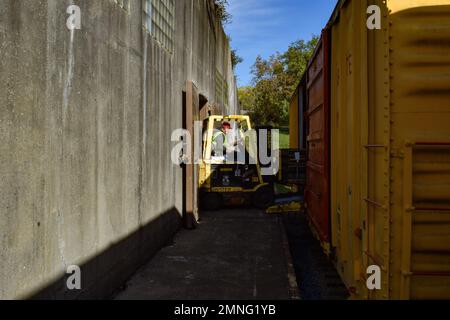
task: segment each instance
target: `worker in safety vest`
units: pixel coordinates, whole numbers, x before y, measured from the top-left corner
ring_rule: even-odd
[[[226,153],[231,147],[228,142],[228,136],[230,132],[232,129],[231,124],[228,122],[223,122],[222,125],[221,130],[214,133],[212,140],[212,146],[215,156],[225,156]]]

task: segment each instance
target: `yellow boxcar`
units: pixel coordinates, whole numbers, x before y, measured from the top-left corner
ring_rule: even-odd
[[[290,121],[289,125],[290,137],[290,148],[293,149],[298,149],[299,147],[299,130],[301,126],[299,122],[299,87],[297,87],[293,96],[291,99],[290,103],[289,112]]]
[[[331,197],[332,238],[338,272],[357,299],[450,299],[450,0],[347,0],[340,1],[328,25],[332,32],[331,67]],[[367,290],[367,268],[374,264],[381,268],[381,290]],[[367,9],[371,4],[381,7],[381,29],[369,30],[366,24],[369,16]]]
[[[290,124],[289,122],[290,136],[290,149],[299,149],[304,150],[306,147],[306,130],[305,123],[306,101],[305,85],[306,77],[303,77],[296,89],[291,99],[289,108]]]

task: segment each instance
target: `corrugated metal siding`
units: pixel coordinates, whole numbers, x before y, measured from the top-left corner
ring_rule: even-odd
[[[337,268],[348,287],[356,291],[358,297],[369,298],[365,285],[365,271],[369,265],[376,264],[383,268],[382,280],[384,289],[373,294],[373,298],[387,297],[388,277],[387,262],[390,248],[386,243],[389,239],[388,229],[389,219],[385,204],[389,202],[389,191],[387,187],[389,183],[389,154],[386,148],[377,146],[389,144],[388,97],[389,87],[384,84],[387,76],[385,70],[389,62],[385,58],[387,47],[378,44],[388,40],[385,32],[368,33],[366,26],[366,3],[359,1],[348,1],[346,6],[342,6],[332,28],[331,81],[331,198],[332,244],[335,251]]]
[[[330,25],[332,29],[331,114],[332,157],[331,184],[332,242],[336,254],[338,270],[348,286],[353,288],[356,297],[375,299],[418,299],[450,297],[450,162],[450,48],[450,0],[387,1],[346,1],[341,1]],[[382,267],[382,290],[368,292],[366,286],[366,267],[374,264]],[[366,9],[369,4],[378,4],[382,9],[382,30],[369,31],[366,27]]]
[[[330,241],[329,188],[329,178],[330,162],[329,158],[330,146],[329,118],[330,116],[329,93],[329,30],[324,30],[318,47],[307,69],[307,116],[308,128],[307,147],[308,151],[307,168],[307,180],[305,192],[305,196],[307,205],[307,213],[321,240],[326,246]]]
[[[401,218],[394,221],[394,229],[399,235],[402,230],[403,238],[399,249],[402,253],[402,262],[391,261],[393,266],[400,269],[402,276],[393,284],[400,284],[400,289],[393,288],[393,293],[403,298],[420,299],[450,299],[450,97],[450,1],[428,0],[426,1],[410,1],[402,5],[399,1],[390,1],[389,5],[393,12],[390,16],[391,52],[391,86],[392,148],[405,158],[393,160],[393,171],[403,171],[403,179],[394,181],[391,189],[394,194],[402,192],[403,201],[394,202],[390,209]],[[399,243],[394,235],[394,245]],[[400,193],[396,198],[400,200]],[[409,180],[410,184],[404,184]]]

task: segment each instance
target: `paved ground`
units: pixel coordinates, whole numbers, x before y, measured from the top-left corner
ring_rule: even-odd
[[[285,300],[290,298],[290,291],[288,277],[288,265],[283,244],[283,230],[281,218],[264,214],[259,211],[242,209],[243,210],[225,210],[217,212],[207,212],[203,214],[200,226],[194,231],[183,230],[176,236],[173,245],[165,248],[160,252],[129,281],[123,291],[117,295],[116,299],[150,299],[154,300],[165,299],[177,300],[181,299],[196,300],[202,299],[223,300],[260,299],[280,299]]]

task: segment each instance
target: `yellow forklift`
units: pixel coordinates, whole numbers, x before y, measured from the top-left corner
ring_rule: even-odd
[[[249,116],[221,116],[215,115],[206,119],[203,124],[203,144],[202,153],[199,169],[199,183],[200,205],[203,210],[217,210],[225,206],[235,206],[250,205],[260,209],[267,209],[266,213],[277,213],[291,211],[297,211],[301,208],[303,189],[306,179],[306,155],[305,150],[289,149],[280,150],[279,157],[274,157],[270,147],[271,139],[271,127],[258,127],[253,130]],[[271,166],[260,162],[260,130],[267,132],[268,147],[264,155],[272,157]],[[227,143],[216,143],[219,136],[226,137]]]
[[[201,158],[199,175],[200,205],[204,210],[217,210],[226,205],[252,205],[258,208],[265,209],[274,202],[274,192],[273,185],[263,180],[259,163],[256,143],[252,143],[252,139],[245,139],[251,134],[256,134],[252,129],[249,116],[211,116],[205,120],[203,127],[203,154]],[[223,141],[218,141],[221,136]]]

